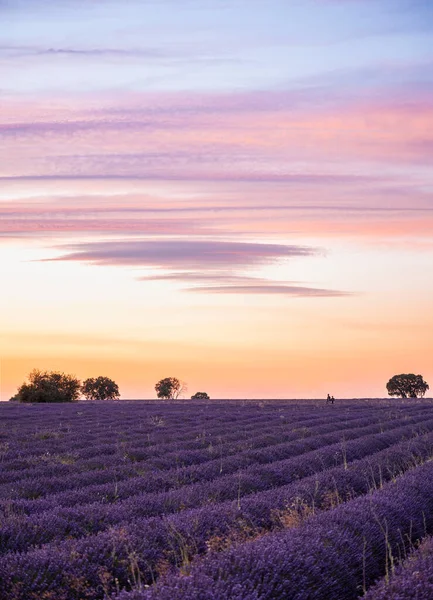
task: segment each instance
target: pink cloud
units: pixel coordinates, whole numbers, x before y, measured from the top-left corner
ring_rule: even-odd
[[[274,263],[280,259],[315,256],[319,250],[307,246],[204,240],[171,239],[150,241],[144,240],[100,242],[76,244],[70,247],[71,252],[50,261],[77,261],[106,266],[139,266],[161,270],[171,270],[171,273],[160,273],[138,278],[144,281],[177,281],[189,284],[184,291],[224,294],[274,294],[298,297],[340,297],[354,295],[347,292],[281,282],[238,274],[238,270]]]
[[[216,237],[223,235],[251,236],[266,235],[316,236],[321,238],[346,237],[376,240],[401,239],[411,237],[427,238],[431,236],[433,217],[432,195],[422,187],[393,181],[348,177],[344,178],[296,176],[281,182],[240,181],[203,183],[183,181],[157,183],[144,180],[79,178],[73,179],[51,178],[2,180],[3,194],[10,194],[10,199],[3,198],[0,204],[0,235],[9,237],[26,235],[36,237],[52,233],[99,235],[103,234],[200,236],[209,235]],[[34,189],[46,190],[43,195],[35,196]],[[135,193],[122,191],[135,188]]]
[[[0,121],[0,133],[7,142],[0,149],[2,197],[0,235],[38,235],[49,232],[165,235],[278,234],[398,238],[417,235],[427,237],[431,231],[431,195],[427,194],[432,181],[430,170],[433,121],[433,109],[427,93],[395,98],[381,95],[376,101],[350,98],[330,106],[305,102],[305,92],[245,93],[220,95],[140,94],[123,97],[121,108],[114,95],[105,99],[61,98],[31,103],[19,99],[5,100]],[[25,190],[29,190],[34,201],[25,205]],[[161,193],[151,195],[147,189],[157,186]],[[6,192],[11,189],[11,201],[3,200]],[[171,199],[170,189],[177,191]]]
[[[203,227],[198,222],[195,226],[192,222],[168,219],[162,220],[146,220],[109,219],[105,218],[95,219],[59,219],[49,218],[44,220],[36,219],[26,219],[8,218],[2,220],[0,228],[0,236],[7,237],[27,234],[39,237],[44,234],[61,233],[66,234],[81,233],[114,234],[118,233],[127,234],[166,235],[187,235],[211,233],[212,229]]]
[[[282,284],[278,284],[271,282],[255,285],[233,285],[211,286],[200,286],[188,289],[188,291],[207,293],[228,294],[258,294],[285,295],[295,297],[317,297],[342,297],[353,296],[353,293],[337,290],[299,286]]]
[[[86,243],[70,246],[66,254],[54,260],[70,260],[105,265],[124,265],[162,268],[179,270],[200,268],[213,270],[228,267],[245,267],[265,264],[280,258],[298,257],[302,256],[307,257],[317,254],[317,249],[304,246],[223,241],[175,239],[177,240],[150,240],[117,241]]]
[[[299,176],[320,178],[320,165],[333,164],[335,179],[348,176],[358,162],[371,162],[375,164],[431,164],[429,148],[433,142],[428,132],[433,131],[433,111],[430,97],[396,99],[381,97],[377,101],[351,100],[330,107],[303,105],[286,93],[264,95],[259,93],[192,97],[188,102],[182,94],[155,96],[142,95],[140,103],[134,96],[121,110],[114,106],[97,109],[90,103],[89,107],[58,104],[29,107],[27,103],[5,103],[0,132],[7,140],[7,150],[1,152],[4,176],[61,176],[102,177],[107,176],[175,179],[285,181],[295,177],[292,164],[305,164]]]

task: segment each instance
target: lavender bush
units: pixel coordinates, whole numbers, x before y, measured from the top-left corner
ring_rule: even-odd
[[[384,578],[365,595],[365,600],[388,600],[392,598],[400,600],[431,600],[433,597],[433,538],[429,537],[422,542],[418,549],[413,551],[407,560],[402,563],[389,578]]]
[[[303,573],[304,588],[292,573],[293,598],[341,597],[346,575],[356,585],[348,594],[359,593],[406,555],[409,546],[429,531],[432,511],[427,501],[417,499],[412,509],[400,501],[400,488],[410,482],[426,470],[433,453],[433,411],[429,402],[350,402],[327,408],[323,402],[194,402],[134,402],[81,403],[69,406],[0,405],[0,600],[107,600],[119,596],[123,598],[207,598],[205,581],[215,586],[220,598],[288,598],[286,565],[270,559],[275,542],[275,557],[286,544],[295,544],[299,564],[310,564],[309,552],[328,526],[336,531],[336,541],[327,542],[330,564],[338,566],[324,573],[315,562],[310,575]],[[359,575],[359,554],[348,550],[350,568],[340,570],[338,552],[346,538],[353,544],[350,526],[358,530],[352,507],[370,505],[378,501],[379,530],[386,533],[383,544],[370,549],[367,524],[360,522],[364,538],[361,579]],[[235,569],[240,564],[251,582],[247,586]],[[260,564],[259,584],[254,571],[254,555]],[[323,589],[316,586],[314,577],[321,573]],[[410,514],[410,525],[403,517]],[[399,506],[394,514],[393,502]]]

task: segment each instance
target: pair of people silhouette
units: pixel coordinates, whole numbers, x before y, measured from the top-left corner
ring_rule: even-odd
[[[330,394],[328,393],[326,402],[327,404],[331,403],[329,404],[334,404],[335,400],[334,396],[330,396]]]

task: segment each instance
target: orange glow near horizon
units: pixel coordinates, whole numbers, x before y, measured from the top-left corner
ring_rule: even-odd
[[[430,299],[415,297],[411,290],[399,291],[401,284],[395,282],[396,290],[381,290],[379,281],[376,294],[361,294],[346,298],[291,298],[276,296],[205,295],[177,290],[161,283],[144,306],[143,282],[127,281],[122,272],[115,268],[108,269],[97,281],[102,295],[89,295],[85,306],[80,299],[85,291],[70,299],[66,290],[62,310],[57,316],[54,300],[51,310],[45,311],[50,299],[42,295],[27,322],[18,323],[25,304],[16,303],[16,327],[3,323],[1,398],[6,401],[33,368],[60,370],[73,373],[81,379],[102,374],[110,376],[118,382],[123,398],[154,398],[154,384],[160,377],[176,376],[188,383],[190,392],[205,389],[213,398],[250,397],[256,398],[323,397],[329,388],[339,397],[384,396],[386,380],[396,372],[422,371],[428,382],[432,374],[429,360],[433,347],[430,333],[433,321],[428,309]],[[126,312],[122,308],[122,288],[106,301],[105,314],[98,314],[98,301],[109,292],[106,278],[115,283],[118,275],[124,286],[123,292],[129,294],[141,287],[139,296]],[[91,272],[99,271],[100,267],[90,267]],[[93,278],[89,272],[87,282]]]

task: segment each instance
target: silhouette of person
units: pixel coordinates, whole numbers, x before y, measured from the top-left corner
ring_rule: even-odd
[[[330,394],[328,392],[326,403],[328,403],[332,402]]]

